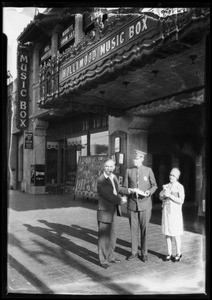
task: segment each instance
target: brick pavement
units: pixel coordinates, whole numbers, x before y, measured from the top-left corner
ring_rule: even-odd
[[[179,263],[167,262],[163,261],[166,250],[165,240],[161,232],[160,220],[161,216],[160,209],[154,210],[149,229],[149,263],[144,263],[139,260],[131,262],[126,261],[126,256],[130,255],[130,236],[128,220],[126,217],[119,218],[118,227],[118,235],[116,252],[122,263],[114,264],[107,270],[103,269],[98,265],[97,246],[96,204],[79,200],[73,201],[71,195],[28,195],[14,191],[9,191],[8,230],[8,293],[87,295],[133,295],[204,294],[205,290],[205,237],[201,233],[197,222],[191,226],[191,221],[188,217],[189,230],[185,230],[182,240],[183,259]]]

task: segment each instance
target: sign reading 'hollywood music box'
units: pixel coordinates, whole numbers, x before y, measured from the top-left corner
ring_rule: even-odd
[[[143,15],[138,17],[134,17],[130,22],[126,22],[124,25],[118,26],[107,35],[98,42],[88,49],[84,51],[71,60],[71,62],[68,62],[61,66],[59,79],[61,84],[67,80],[71,77],[85,71],[89,68],[93,69],[97,64],[105,58],[121,49],[130,45],[137,43],[138,39],[144,38],[151,39],[151,36],[156,34],[159,25],[159,21],[148,17],[145,15]]]
[[[17,122],[16,124],[17,128],[21,130],[25,130],[28,126],[28,121],[29,89],[29,53],[27,47],[21,46],[19,44],[18,48],[17,63],[17,95],[18,99],[17,104]]]

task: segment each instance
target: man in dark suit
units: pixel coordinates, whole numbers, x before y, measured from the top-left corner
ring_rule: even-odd
[[[157,190],[157,185],[154,174],[151,168],[142,165],[146,153],[139,150],[135,150],[133,161],[134,167],[126,170],[126,173],[123,186],[129,189],[135,191],[128,198],[128,204],[127,206],[130,225],[131,235],[131,255],[126,259],[131,260],[138,257],[138,240],[139,226],[140,228],[141,256],[141,260],[145,262],[148,260],[147,251],[148,253],[147,236],[147,231],[151,215],[152,207],[152,202],[151,195]]]
[[[113,173],[115,168],[115,164],[113,160],[110,159],[105,162],[104,167],[104,173],[99,177],[97,182],[98,202],[97,216],[98,226],[98,251],[99,261],[101,266],[106,269],[110,266],[109,263],[116,263],[121,261],[117,258],[116,259],[114,252],[116,244],[117,228],[117,216],[121,216],[121,204],[123,204],[128,200],[124,200],[124,197],[119,196],[118,193],[128,195],[128,189],[120,187],[117,177]]]

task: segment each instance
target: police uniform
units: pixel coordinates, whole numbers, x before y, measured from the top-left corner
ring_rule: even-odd
[[[131,251],[133,256],[138,256],[138,233],[140,228],[141,255],[141,257],[147,257],[148,248],[147,241],[147,231],[149,222],[151,217],[152,206],[152,202],[151,195],[157,190],[157,185],[154,174],[151,168],[142,165],[142,164],[138,167],[134,167],[126,170],[126,173],[124,181],[124,187],[129,188],[137,188],[144,192],[149,191],[149,196],[144,196],[134,193],[128,196],[128,202],[127,206],[130,225],[131,235]],[[139,159],[145,156],[145,152],[139,150],[135,150],[134,159]]]

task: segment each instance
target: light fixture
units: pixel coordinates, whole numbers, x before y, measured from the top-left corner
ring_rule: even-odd
[[[105,92],[106,91],[102,90],[98,92],[101,94],[102,98],[103,96]]]
[[[157,69],[153,70],[152,71],[152,72],[154,75],[156,79],[158,72],[159,74],[159,70],[155,70]]]
[[[126,89],[129,83],[128,81],[123,81],[123,83],[125,86]]]
[[[192,61],[192,65],[196,64],[195,63],[195,59],[197,58],[197,55],[193,54],[194,55],[190,55],[189,57],[191,60]]]

